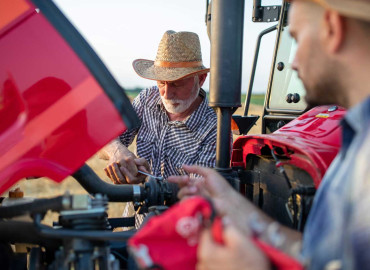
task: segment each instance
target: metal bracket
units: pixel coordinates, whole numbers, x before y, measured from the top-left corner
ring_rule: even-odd
[[[253,9],[252,21],[255,22],[276,22],[279,20],[280,16],[281,6],[275,5],[273,6],[254,6]]]

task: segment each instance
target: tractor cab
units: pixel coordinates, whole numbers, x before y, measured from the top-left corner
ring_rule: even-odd
[[[262,6],[260,0],[254,0],[252,20],[256,23],[277,21],[277,25],[267,28],[258,36],[251,77],[246,99],[243,116],[232,115],[232,118],[239,128],[238,134],[242,134],[234,142],[229,166],[227,151],[224,144],[219,146],[220,152],[223,148],[223,155],[219,157],[216,169],[239,191],[269,215],[283,224],[302,231],[315,193],[327,169],[339,150],[341,138],[339,123],[346,110],[334,105],[308,108],[304,100],[305,94],[304,86],[291,66],[295,53],[296,45],[289,33],[288,15],[290,3],[282,0],[282,6]],[[237,59],[242,56],[240,41],[243,34],[243,9],[244,1],[234,1],[230,3],[225,0],[214,1],[207,18],[212,20],[211,31],[211,48],[218,53],[211,53],[212,57],[222,58],[227,50],[229,59]],[[262,130],[260,135],[248,135],[249,130],[259,117],[248,113],[258,59],[258,55],[263,53],[260,49],[261,40],[263,36],[276,30],[276,39],[268,86],[266,92],[262,117]],[[223,95],[222,84],[241,87],[237,83],[241,79],[235,67],[240,63],[236,62],[231,63],[219,61],[213,66],[211,57],[211,78],[217,78],[211,82],[210,104],[215,106],[217,110],[228,111],[227,105],[231,111],[240,105],[240,96],[230,94],[234,89],[228,88]],[[226,118],[222,113],[219,119],[221,128],[218,132],[230,131]],[[234,20],[227,25],[219,20],[226,16]],[[226,141],[226,134],[224,139],[219,141]]]

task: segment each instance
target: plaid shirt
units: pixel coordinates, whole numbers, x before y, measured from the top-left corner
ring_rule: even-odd
[[[172,175],[181,175],[185,174],[182,168],[182,164],[197,165],[211,167],[215,167],[216,151],[216,140],[217,118],[213,109],[209,107],[205,92],[201,89],[200,94],[203,98],[202,102],[196,110],[184,121],[169,121],[167,114],[160,97],[158,88],[155,86],[144,90],[137,96],[133,102],[133,106],[141,121],[141,126],[137,129],[128,130],[119,137],[121,141],[127,148],[132,142],[137,134],[137,156],[146,159],[149,163],[152,170],[152,174],[166,178]]]

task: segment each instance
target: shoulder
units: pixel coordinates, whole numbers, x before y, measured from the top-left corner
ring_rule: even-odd
[[[152,86],[141,91],[137,97],[135,98],[133,103],[136,104],[134,103],[138,104],[139,103],[146,106],[154,106],[158,102],[160,98],[159,93],[157,86]]]
[[[210,121],[211,123],[216,125],[217,121],[217,116],[213,108],[210,107],[209,104],[206,93],[203,89],[200,89],[200,95],[203,99],[202,103],[201,104],[199,110],[203,117],[204,121]]]

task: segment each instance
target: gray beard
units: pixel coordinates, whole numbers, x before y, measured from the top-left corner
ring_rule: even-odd
[[[194,83],[192,90],[193,95],[189,97],[190,98],[186,100],[172,99],[165,99],[165,98],[161,96],[161,99],[163,104],[165,108],[169,113],[176,114],[181,113],[187,110],[193,103],[197,98],[199,94],[200,88],[198,83]],[[176,107],[173,105],[177,103]]]

